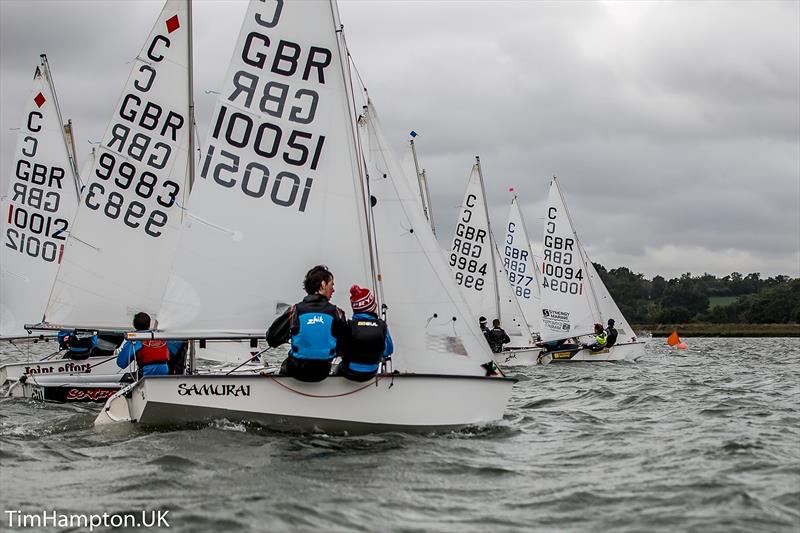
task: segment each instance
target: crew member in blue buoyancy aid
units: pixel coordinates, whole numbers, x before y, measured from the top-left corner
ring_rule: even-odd
[[[280,373],[305,382],[315,382],[322,381],[329,375],[332,361],[338,352],[338,343],[347,333],[347,323],[344,312],[329,301],[335,290],[333,274],[323,265],[317,265],[307,272],[303,284],[307,296],[300,302],[289,308],[271,324],[266,334],[267,343],[273,348],[290,341],[291,346],[288,356],[282,365]]]
[[[94,332],[88,331],[76,331],[63,330],[58,333],[59,348],[67,350],[63,358],[78,360],[83,360],[89,358],[96,347],[98,342],[97,336]]]
[[[376,315],[377,303],[371,290],[354,285],[350,290],[353,313],[352,320],[348,320],[348,333],[339,344],[339,353],[342,359],[337,372],[348,379],[361,382],[371,379],[378,371],[383,360],[389,358],[393,352],[393,342],[386,323]]]
[[[169,375],[170,352],[166,341],[153,339],[154,340],[144,340],[126,341],[117,357],[117,365],[121,368],[126,368],[135,358],[139,371],[139,376],[160,375]],[[136,331],[145,331],[150,329],[151,319],[147,313],[141,312],[134,315],[133,326]]]

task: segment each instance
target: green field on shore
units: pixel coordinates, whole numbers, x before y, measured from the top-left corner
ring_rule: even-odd
[[[721,323],[717,324],[705,323],[689,323],[685,324],[632,324],[633,329],[637,332],[651,333],[655,337],[666,337],[673,331],[677,331],[681,337],[800,337],[800,324],[729,324]]]

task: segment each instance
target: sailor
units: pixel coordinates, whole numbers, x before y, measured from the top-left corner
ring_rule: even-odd
[[[168,361],[169,374],[174,375],[183,375],[185,372],[186,360],[186,356],[188,349],[188,341],[182,340],[169,340],[167,343],[169,354],[169,363]]]
[[[602,325],[603,324],[595,323],[594,326],[594,338],[595,342],[593,344],[589,345],[584,344],[583,347],[589,349],[593,351],[598,351],[606,348],[607,340],[607,335]]]
[[[503,344],[509,343],[511,340],[505,331],[501,327],[500,319],[493,319],[493,328],[486,333],[485,334],[486,338],[493,353],[498,353],[502,352]]]
[[[166,341],[153,339],[145,340],[126,341],[117,357],[117,366],[125,369],[135,358],[139,371],[139,377],[153,375],[165,375],[169,374],[170,353]],[[147,313],[139,312],[134,316],[133,326],[136,331],[146,331],[150,329],[151,319]]]
[[[96,347],[98,341],[97,336],[94,332],[61,330],[58,335],[59,348],[68,350],[63,358],[78,360],[83,360],[89,358]]]
[[[486,335],[486,333],[490,331],[487,325],[487,321],[486,317],[480,315],[479,320],[479,325],[481,330],[484,335]]]
[[[271,348],[291,341],[291,348],[281,367],[281,374],[290,376],[301,381],[310,382],[322,381],[329,375],[332,361],[337,354],[337,344],[347,333],[347,323],[344,312],[329,301],[335,291],[333,274],[323,265],[318,265],[307,271],[303,284],[307,296],[300,302],[289,308],[271,324],[266,334],[267,342]]]
[[[377,316],[377,302],[372,292],[368,289],[353,285],[350,290],[351,305],[354,313],[352,319],[347,321],[348,333],[339,344],[339,350],[342,360],[336,373],[354,381],[364,382],[375,376],[379,369],[382,361],[389,358],[393,352],[393,342],[386,323]]]
[[[608,319],[608,325],[605,331],[607,336],[606,344],[606,348],[609,348],[615,344],[618,336],[618,332],[616,328],[614,328],[615,323],[615,319]]]

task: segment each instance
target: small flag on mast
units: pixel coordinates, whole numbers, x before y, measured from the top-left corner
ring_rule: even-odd
[[[414,138],[419,134],[416,131],[412,130],[409,134],[412,138]]]

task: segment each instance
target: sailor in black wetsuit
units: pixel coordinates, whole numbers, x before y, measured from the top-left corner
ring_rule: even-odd
[[[291,340],[291,346],[288,356],[281,366],[281,374],[290,376],[301,381],[314,382],[322,381],[329,375],[332,361],[338,353],[337,344],[347,333],[347,323],[344,312],[329,301],[335,290],[333,274],[323,264],[314,267],[306,274],[303,285],[308,295],[300,302],[289,308],[270,325],[266,335],[269,346],[276,347]]]
[[[380,368],[380,364],[393,353],[393,342],[386,323],[376,315],[377,303],[373,294],[369,289],[353,285],[351,289],[351,305],[354,312],[352,320],[348,320],[348,333],[339,344],[339,350],[342,360],[336,373],[354,381],[364,382],[374,377]]]
[[[615,344],[618,336],[618,331],[614,327],[615,323],[615,319],[608,319],[608,326],[606,329],[607,340],[606,343],[606,348],[609,348]]]

